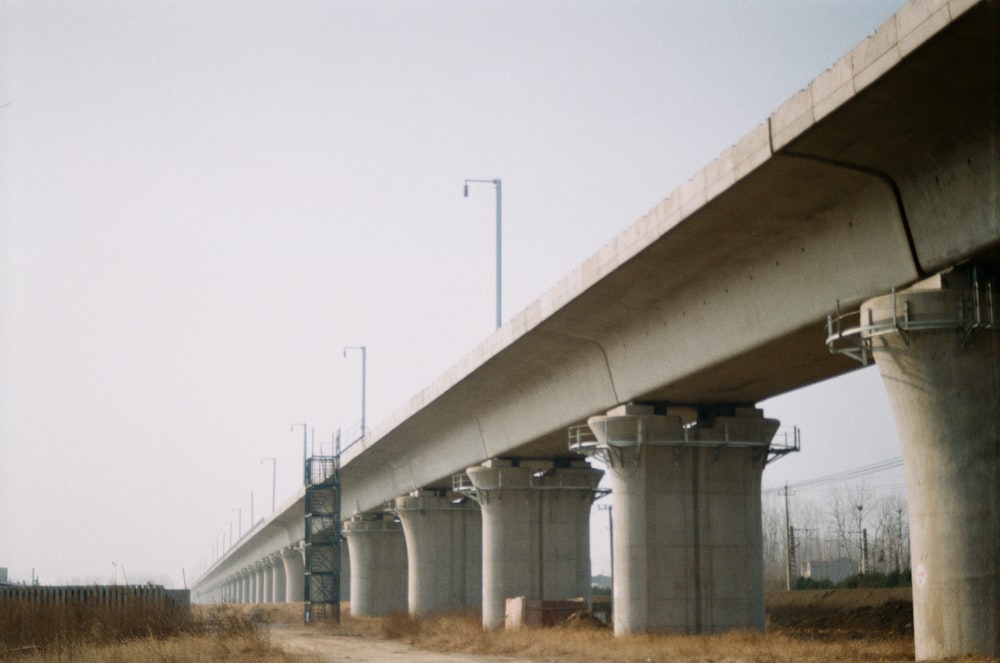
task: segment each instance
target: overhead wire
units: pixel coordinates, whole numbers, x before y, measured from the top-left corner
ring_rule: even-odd
[[[901,456],[897,456],[873,464],[847,470],[836,473],[794,483],[790,483],[772,490],[795,489],[799,490],[813,488],[854,479],[895,469],[903,466],[903,460]]]

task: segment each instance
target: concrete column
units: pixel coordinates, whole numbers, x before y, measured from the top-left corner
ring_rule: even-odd
[[[349,545],[342,543],[341,548],[341,577],[340,588],[342,600],[348,601],[350,597],[351,587],[350,559],[349,550]]]
[[[260,563],[263,582],[261,595],[262,594],[262,603],[272,603],[274,600],[273,590],[274,574],[274,570],[272,562],[268,557]]]
[[[245,604],[250,603],[250,579],[248,571],[245,569],[240,572],[240,603]]]
[[[466,472],[475,490],[482,512],[483,564],[482,612],[484,628],[491,629],[504,625],[506,599],[521,596],[531,600],[590,599],[589,514],[594,492],[603,472],[591,468],[583,461],[574,461],[570,466],[554,468],[552,463],[539,464],[523,461],[492,460],[480,466],[468,468]]]
[[[344,532],[349,546],[351,571],[350,608],[351,614],[357,616],[380,616],[407,609],[407,555],[402,526],[391,516],[379,514],[375,516],[357,516],[344,523]]]
[[[251,602],[255,604],[263,603],[263,572],[258,562],[258,564],[254,564],[251,570],[252,586],[252,595]]]
[[[296,547],[290,547],[282,550],[280,554],[285,576],[285,602],[304,602],[304,562],[301,549]]]
[[[603,458],[609,467],[612,491],[614,555],[614,627],[616,635],[647,632],[694,634],[740,629],[764,630],[765,622],[760,484],[769,444],[779,424],[752,408],[711,408],[700,421],[697,409],[660,406],[661,414],[652,406],[625,405],[587,421],[598,442],[590,452]]]
[[[410,614],[415,615],[460,611],[480,606],[482,594],[482,545],[481,518],[478,503],[449,491],[418,490],[408,496],[395,498],[395,508],[402,525],[406,543],[408,578],[408,605]]]
[[[286,602],[286,590],[285,569],[280,554],[274,554],[269,557],[268,561],[271,566],[272,572],[272,602],[278,603],[282,603]]]
[[[1000,312],[999,299],[983,286],[975,295],[973,266],[925,280],[907,291],[870,300],[861,307],[861,321],[890,399],[900,438],[908,486],[915,643],[917,660],[957,657],[968,653],[1000,657],[1000,332],[988,319]],[[879,328],[891,327],[890,333],[878,334]]]

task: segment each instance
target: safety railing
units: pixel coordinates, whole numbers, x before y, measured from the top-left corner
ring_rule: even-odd
[[[967,346],[978,332],[986,329],[997,330],[1000,326],[996,319],[992,284],[988,283],[983,286],[976,284],[970,289],[959,292],[953,314],[942,316],[933,314],[925,317],[914,312],[908,299],[900,300],[894,288],[891,293],[891,316],[875,321],[872,309],[866,309],[864,314],[859,310],[842,313],[838,300],[835,314],[828,316],[825,343],[831,353],[842,354],[856,360],[865,365],[872,359],[872,339],[893,334],[899,335],[908,348],[912,332],[944,330],[955,330],[961,347]]]

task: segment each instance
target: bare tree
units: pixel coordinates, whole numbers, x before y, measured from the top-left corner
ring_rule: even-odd
[[[868,482],[863,480],[835,486],[830,490],[828,506],[830,519],[837,539],[845,556],[851,559],[859,571],[863,568],[862,562],[863,534],[865,527],[865,522],[874,500],[874,491]]]

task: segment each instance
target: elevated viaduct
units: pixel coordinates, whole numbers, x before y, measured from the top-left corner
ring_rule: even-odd
[[[650,631],[696,633],[764,626],[760,531],[760,477],[776,424],[754,406],[763,399],[855,369],[874,359],[884,377],[902,440],[909,495],[917,659],[972,653],[1000,656],[1000,378],[994,278],[1000,257],[1000,109],[1000,3],[992,0],[914,0],[728,150],[494,334],[345,454],[342,474],[344,527],[351,551],[351,608],[361,615],[408,607],[414,614],[477,605],[487,628],[502,622],[504,597],[563,598],[589,595],[587,516],[600,473],[584,459],[599,458],[613,479],[615,633]],[[256,601],[301,599],[303,504],[300,494],[213,565],[194,585],[195,600]],[[383,517],[387,502],[397,517]]]

